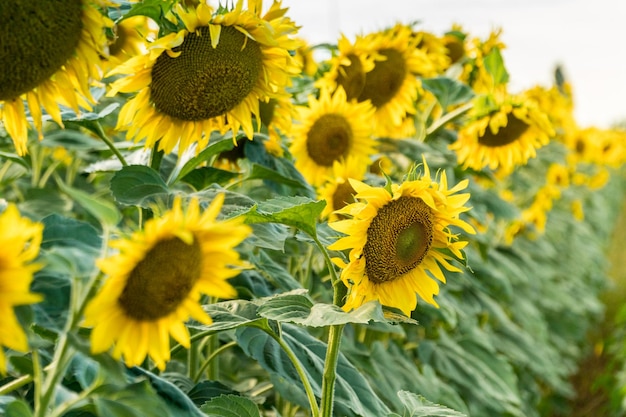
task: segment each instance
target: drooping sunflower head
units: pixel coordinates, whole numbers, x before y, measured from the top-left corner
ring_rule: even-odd
[[[91,337],[93,353],[103,352],[115,345],[112,353],[115,358],[123,357],[128,366],[140,364],[149,355],[162,370],[170,357],[170,336],[186,348],[190,346],[189,334],[184,322],[190,317],[203,323],[210,323],[211,319],[204,311],[199,303],[201,294],[222,298],[229,298],[236,295],[236,290],[226,281],[238,273],[236,267],[243,265],[235,248],[251,231],[237,219],[216,221],[223,202],[223,195],[219,195],[205,211],[201,212],[199,202],[193,198],[184,212],[180,198],[175,199],[173,208],[162,216],[147,221],[143,230],[133,233],[130,238],[116,240],[110,244],[118,253],[98,261],[97,265],[108,278],[100,290],[87,307],[85,314],[85,326],[93,326]]]
[[[529,159],[536,156],[536,150],[547,144],[555,133],[546,115],[532,102],[517,99],[512,96],[507,96],[503,101],[491,108],[485,113],[481,106],[477,106],[470,120],[459,132],[457,140],[449,146],[456,152],[459,163],[464,167],[479,170],[487,167],[504,175],[508,174],[517,166],[526,164]]]
[[[413,35],[417,40],[417,48],[421,50],[425,54],[428,59],[423,62],[426,64],[417,74],[422,77],[435,77],[444,73],[444,72],[451,64],[451,58],[449,54],[449,50],[444,41],[446,38],[439,37],[429,32],[423,31],[415,31]]]
[[[0,215],[0,265],[0,328],[0,375],[6,374],[6,367],[3,346],[14,350],[23,352],[27,350],[28,346],[27,338],[18,320],[14,310],[15,306],[31,304],[41,301],[41,296],[30,292],[30,286],[35,272],[42,266],[33,262],[38,255],[42,239],[43,225],[21,217],[16,205],[10,204]]]
[[[347,300],[343,308],[348,311],[357,308],[368,301],[377,300],[383,305],[400,309],[407,316],[417,307],[417,295],[430,304],[437,306],[434,296],[439,292],[438,280],[445,283],[445,277],[441,268],[451,271],[461,271],[450,261],[464,258],[461,250],[468,242],[457,240],[458,236],[450,227],[457,227],[468,233],[474,233],[473,228],[458,216],[469,209],[465,206],[470,194],[456,194],[467,186],[467,179],[449,189],[444,171],[437,182],[431,176],[427,165],[424,160],[424,175],[398,185],[393,183],[390,190],[382,187],[373,187],[358,181],[349,181],[354,189],[357,202],[344,207],[339,213],[352,217],[329,224],[332,228],[347,235],[328,247],[334,250],[349,250],[349,264],[336,260],[342,267],[341,278],[348,288]]]
[[[308,107],[302,106],[296,108],[297,113],[296,122],[292,129],[293,142],[289,148],[295,160],[295,166],[302,174],[307,181],[314,185],[319,185],[324,182],[326,176],[332,173],[333,165],[336,161],[340,162],[350,157],[354,158],[357,164],[368,166],[371,162],[369,157],[375,153],[375,142],[371,136],[371,120],[374,110],[369,102],[358,103],[354,101],[348,101],[343,88],[339,88],[331,95],[328,89],[321,89],[319,100],[311,96],[308,101]]]
[[[102,3],[98,0],[5,0],[0,3],[0,37],[2,44],[0,51],[0,118],[20,155],[25,154],[29,126],[26,117],[25,100],[32,117],[34,126],[42,139],[42,113],[44,108],[54,121],[62,125],[60,105],[72,108],[77,114],[81,108],[90,109],[89,102],[94,102],[89,90],[90,83],[101,78],[101,56],[105,56],[106,40],[104,28],[112,25],[111,21],[100,13],[96,7]]]
[[[525,99],[536,102],[537,105],[548,117],[555,130],[555,138],[565,141],[578,129],[577,123],[574,116],[574,109],[573,100],[567,84],[562,89],[554,85],[550,89],[540,86],[536,86],[527,90],[522,93]]]
[[[274,2],[266,14],[260,15],[260,2],[249,0],[247,9],[243,9],[243,0],[239,0],[232,10],[215,10],[203,3],[189,10],[177,3],[171,20],[183,22],[183,26],[179,31],[160,38],[148,46],[149,54],[131,59],[112,72],[128,75],[112,83],[111,96],[119,92],[138,92],[121,110],[117,126],[137,141],[146,138],[146,147],[152,147],[157,140],[160,148],[169,154],[177,145],[180,153],[196,142],[201,149],[208,141],[209,133],[214,130],[225,132],[231,130],[235,136],[241,128],[248,138],[252,138],[254,128],[252,120],[260,117],[259,103],[278,97],[290,83],[291,77],[299,72],[299,67],[288,51],[298,45],[290,36],[298,29],[285,15],[286,9],[280,8],[280,3]]]

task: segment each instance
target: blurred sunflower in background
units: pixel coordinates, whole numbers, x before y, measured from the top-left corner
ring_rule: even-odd
[[[412,27],[406,25],[398,24],[389,29],[371,33],[362,37],[358,37],[352,45],[343,36],[338,43],[340,55],[332,60],[330,69],[318,83],[333,89],[337,86],[342,86],[346,92],[348,100],[355,99],[360,102],[370,101],[376,111],[374,115],[375,136],[380,137],[400,138],[407,136],[407,126],[404,122],[415,113],[415,105],[421,85],[417,77],[423,71],[428,71],[433,65],[424,51],[418,47],[420,37],[414,35]],[[409,134],[414,133],[414,129]]]
[[[398,308],[408,317],[417,306],[418,296],[428,303],[438,307],[434,297],[439,291],[438,281],[445,283],[446,279],[441,268],[454,272],[461,270],[449,262],[455,259],[463,259],[462,250],[468,242],[458,240],[458,235],[449,228],[454,225],[467,233],[474,233],[474,229],[467,223],[459,218],[460,214],[469,210],[465,205],[471,195],[456,193],[467,187],[469,180],[464,180],[448,190],[447,176],[443,170],[437,182],[432,177],[424,159],[422,175],[418,177],[413,172],[403,184],[391,184],[391,189],[370,186],[358,181],[349,181],[355,191],[356,202],[341,209],[337,213],[347,215],[349,219],[329,223],[330,227],[347,235],[329,246],[331,250],[350,250],[348,265],[338,259],[334,261],[342,267],[341,278],[349,291],[343,308],[348,312],[372,300],[378,300],[382,305]]]
[[[27,153],[28,123],[29,117],[42,140],[43,109],[57,123],[62,126],[61,106],[66,106],[78,113],[81,108],[89,110],[93,100],[89,85],[102,78],[101,57],[106,55],[105,51],[107,43],[105,28],[112,27],[112,22],[97,9],[105,4],[99,0],[3,0],[0,4],[0,37],[2,44],[0,51],[0,119],[12,140],[19,155]]]
[[[370,158],[375,152],[376,143],[372,137],[371,121],[373,116],[374,110],[369,102],[348,101],[345,91],[340,87],[331,95],[328,89],[321,89],[319,100],[312,96],[308,100],[309,107],[301,106],[296,107],[297,116],[292,131],[292,142],[290,146],[290,151],[295,160],[295,166],[309,183],[316,186],[321,185],[332,172],[334,163],[343,161],[350,157],[356,159],[355,163],[367,167],[371,162]]]
[[[299,73],[299,67],[289,52],[299,45],[291,36],[297,31],[297,27],[285,14],[287,10],[280,7],[280,3],[274,2],[267,12],[261,16],[262,1],[249,0],[247,9],[243,9],[243,0],[239,0],[230,11],[222,8],[215,10],[204,3],[188,10],[180,3],[176,5],[170,17],[173,22],[182,22],[185,28],[160,38],[148,45],[148,54],[132,58],[109,73],[126,75],[112,83],[110,94],[137,92],[120,111],[116,129],[128,131],[127,135],[137,141],[146,138],[145,147],[153,147],[158,140],[158,149],[171,153],[177,145],[180,154],[196,142],[199,150],[208,144],[210,132],[216,130],[225,133],[231,130],[235,137],[241,128],[249,139],[254,135],[253,117],[260,118],[259,101],[266,102],[279,96],[291,82],[291,77]]]
[[[133,57],[147,53],[147,44],[158,36],[158,27],[155,22],[146,16],[140,15],[135,15],[122,20],[114,25],[112,31],[112,37],[109,38],[109,43],[108,47],[109,53],[105,61],[105,72],[107,72],[129,59]]]
[[[326,205],[320,216],[331,221],[335,221],[343,218],[335,212],[341,209],[347,205],[355,202],[354,195],[356,192],[350,183],[350,179],[355,180],[362,180],[369,166],[359,162],[357,158],[349,157],[343,161],[335,161],[333,164],[332,175],[329,175],[325,183],[317,189],[318,197],[326,201]]]
[[[485,96],[479,96],[474,100],[476,105],[470,112],[470,119],[459,131],[457,140],[448,147],[457,153],[458,163],[465,168],[471,168],[475,170],[481,170],[486,167],[503,175],[510,173],[515,167],[526,164],[529,159],[536,156],[536,150],[547,144],[555,133],[546,115],[534,103],[512,95],[506,94],[494,100],[490,100],[488,105],[484,105]]]
[[[28,343],[26,335],[18,320],[14,310],[15,306],[26,305],[36,303],[42,300],[42,296],[29,292],[34,273],[40,269],[41,265],[33,262],[38,255],[42,239],[43,225],[22,217],[14,204],[9,204],[0,217],[0,277],[0,375],[6,374],[6,362],[2,346],[24,353],[28,348]]]
[[[224,200],[224,194],[219,194],[202,214],[200,204],[193,198],[184,212],[180,198],[175,199],[172,209],[160,217],[148,220],[143,230],[134,232],[129,238],[114,241],[109,245],[120,252],[107,258],[101,259],[96,264],[107,277],[102,287],[86,308],[84,325],[94,327],[91,334],[92,352],[97,353],[104,352],[114,345],[112,355],[117,359],[123,357],[127,366],[140,365],[148,355],[162,371],[170,357],[170,335],[183,346],[189,348],[190,338],[185,322],[189,317],[207,325],[212,322],[199,303],[202,294],[223,298],[233,298],[237,292],[226,280],[238,274],[236,267],[244,265],[234,248],[250,234],[251,229],[237,219],[216,221]]]

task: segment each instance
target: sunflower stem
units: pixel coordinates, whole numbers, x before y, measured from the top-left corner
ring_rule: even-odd
[[[32,382],[34,378],[33,375],[27,374],[20,377],[0,387],[0,397],[8,394],[15,390],[19,389],[23,386]]]
[[[150,162],[150,167],[154,169],[154,170],[158,172],[164,155],[164,151],[163,150],[159,150],[159,141],[157,141],[154,145],[152,150]]]
[[[289,345],[278,335],[272,331],[266,331],[280,346],[293,364],[302,382],[308,399],[312,417],[320,417],[320,412],[314,392],[306,373],[297,357]]]
[[[473,106],[473,102],[469,102],[444,115],[444,116],[437,120],[432,123],[426,130],[426,136],[430,135],[443,126],[457,117],[470,110]]]
[[[44,369],[49,372],[43,381],[37,381],[37,376],[35,373],[35,384],[40,386],[40,395],[36,395],[35,408],[34,417],[45,417],[49,415],[50,403],[61,379],[64,375],[72,359],[74,351],[69,342],[69,333],[78,327],[84,310],[87,304],[90,299],[90,295],[100,278],[100,273],[96,270],[92,275],[84,288],[79,293],[79,288],[80,280],[73,280],[70,301],[70,315],[63,331],[59,336],[53,358],[49,366]],[[109,232],[108,228],[104,225],[102,249],[103,254],[107,252]]]
[[[123,166],[128,166],[128,165],[124,157],[121,153],[115,146],[114,142],[107,136],[101,124],[97,120],[94,124],[96,128],[92,130],[109,148],[113,153],[120,161]]]
[[[238,344],[234,341],[230,341],[232,342],[227,343],[212,351],[211,353],[201,366],[196,373],[194,380],[194,383],[197,384],[200,380],[203,374],[207,368],[211,363],[219,354],[228,349]],[[209,374],[209,379],[211,379]]]
[[[331,325],[329,331],[328,344],[325,361],[324,371],[322,381],[322,391],[320,411],[320,417],[332,417],[333,413],[334,397],[334,391],[336,376],[336,370],[338,361],[340,344],[344,325]]]

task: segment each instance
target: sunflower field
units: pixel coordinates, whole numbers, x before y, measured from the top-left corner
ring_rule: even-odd
[[[262,417],[409,417],[541,417],[626,415],[626,345],[625,200],[626,125],[605,129],[579,125],[574,116],[575,90],[559,67],[552,85],[511,92],[500,30],[482,39],[454,25],[445,33],[429,33],[416,24],[403,22],[329,44],[310,45],[280,1],[116,0],[1,0],[0,11],[0,415],[14,417]]]

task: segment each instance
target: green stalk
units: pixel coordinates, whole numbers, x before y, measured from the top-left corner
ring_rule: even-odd
[[[45,417],[55,412],[50,405],[57,387],[65,374],[73,356],[74,350],[70,345],[68,335],[72,331],[79,325],[83,312],[90,298],[90,294],[99,280],[100,276],[99,272],[95,271],[84,288],[79,288],[79,280],[73,280],[73,284],[70,299],[70,315],[63,331],[59,336],[53,359],[48,367],[45,369],[48,373],[43,381],[38,380],[37,374],[35,374],[35,391],[40,390],[38,395],[36,395],[34,417]],[[104,224],[103,243],[103,253],[105,253],[108,247],[108,240],[109,232],[107,226]],[[84,290],[79,293],[79,289]]]
[[[336,377],[336,370],[339,354],[339,350],[344,324],[339,325],[331,325],[329,331],[328,344],[322,381],[322,392],[320,412],[320,417],[332,417],[334,400],[334,389]]]
[[[106,134],[100,123],[96,121],[95,123],[95,129],[92,130],[109,148],[113,153],[120,161],[123,166],[127,166],[128,165],[124,157],[118,149],[116,148],[114,143]]]
[[[194,383],[197,384],[205,371],[214,359],[221,353],[229,348],[237,345],[236,341],[232,341],[227,343],[212,351],[212,352],[197,371],[194,379]]]
[[[302,382],[308,399],[312,417],[320,417],[320,410],[319,410],[316,398],[309,380],[300,362],[295,354],[290,347],[281,337],[271,331],[267,332],[281,347],[284,351],[294,366]]]
[[[336,377],[336,370],[338,361],[340,344],[344,325],[332,325],[329,329],[328,343],[322,380],[322,391],[320,411],[320,417],[332,417],[334,401],[334,392]],[[342,299],[342,284],[338,277],[328,251],[315,235],[313,238],[323,255],[327,265],[331,278],[333,289],[333,304],[340,306]]]

